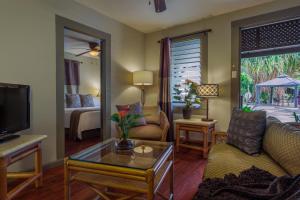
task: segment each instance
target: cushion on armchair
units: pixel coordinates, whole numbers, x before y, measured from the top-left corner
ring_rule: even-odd
[[[127,113],[129,114],[138,114],[143,115],[143,112],[142,106],[140,102],[137,102],[137,103],[125,105],[116,105],[118,112],[123,111],[129,112]],[[136,120],[135,119],[136,125],[137,126],[142,126],[147,124],[145,119],[144,116],[141,117]]]
[[[161,140],[162,134],[162,130],[159,126],[151,124],[147,124],[149,125],[134,127],[129,130],[129,138],[145,140]]]
[[[160,125],[160,110],[159,106],[144,106],[143,109],[144,116],[147,123],[148,124],[153,124]]]

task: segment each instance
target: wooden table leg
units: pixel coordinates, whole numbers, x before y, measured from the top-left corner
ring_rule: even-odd
[[[70,198],[70,175],[67,162],[67,160],[69,159],[65,158],[64,163],[64,189],[65,193],[64,198],[65,200],[69,200]]]
[[[0,191],[0,200],[6,200],[8,199],[7,194],[7,160],[4,158],[0,158],[0,188],[1,186]]]
[[[41,187],[43,183],[43,179],[42,166],[42,157],[41,144],[38,144],[38,148],[36,152],[35,153],[35,174],[40,176],[35,182],[35,184],[36,188]]]
[[[203,158],[207,158],[208,154],[208,138],[209,130],[210,129],[206,128],[203,133]]]
[[[171,160],[172,164],[170,170],[170,199],[174,199],[174,151],[171,156]]]
[[[189,131],[187,130],[185,130],[185,141],[188,142],[189,140]]]
[[[147,177],[148,181],[147,179],[148,187],[147,200],[153,200],[154,198],[154,171],[152,170],[148,170],[147,175]]]
[[[180,125],[176,124],[176,151],[179,152],[180,137]]]

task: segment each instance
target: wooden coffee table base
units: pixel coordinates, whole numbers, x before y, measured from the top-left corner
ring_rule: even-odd
[[[157,164],[152,168],[145,170],[129,168],[95,163],[86,162],[65,158],[65,184],[64,182],[65,190],[65,200],[71,200],[71,182],[75,181],[86,185],[98,195],[101,199],[110,200],[114,199],[115,200],[140,199],[144,197],[143,199],[152,200],[154,199],[155,195],[159,195],[164,199],[173,200],[173,172],[174,158],[173,147],[171,146],[159,160]],[[170,193],[169,197],[162,196],[158,190],[163,182],[167,177],[169,178],[170,188]]]

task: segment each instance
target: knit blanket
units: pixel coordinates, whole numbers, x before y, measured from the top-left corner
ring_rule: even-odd
[[[199,188],[193,200],[258,200],[300,200],[300,175],[292,177],[288,176],[277,177],[273,175],[266,171],[260,169],[253,166],[249,169],[241,172],[239,176],[232,174],[225,175],[224,179],[217,178],[207,179],[199,185]]]

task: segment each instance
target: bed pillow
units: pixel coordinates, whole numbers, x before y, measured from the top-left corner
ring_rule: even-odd
[[[80,95],[81,105],[83,107],[95,107],[93,97],[93,96],[89,94],[87,95]]]
[[[265,132],[266,124],[266,111],[261,111],[245,112],[238,109],[234,109],[231,118],[228,130],[228,136],[227,143],[232,145],[238,148],[244,152],[250,155],[256,155],[260,153],[262,148],[262,144],[263,138]]]
[[[81,103],[80,96],[77,94],[66,94],[66,104],[67,108],[77,108],[81,107]]]
[[[101,101],[100,97],[95,97],[94,95],[93,99],[95,107],[100,107],[101,103]]]
[[[118,112],[123,111],[129,112],[127,113],[129,114],[138,114],[143,115],[143,111],[142,106],[140,102],[137,102],[137,103],[126,105],[116,105]],[[136,122],[136,126],[142,126],[147,124],[145,118],[143,117],[141,117],[134,122]]]

